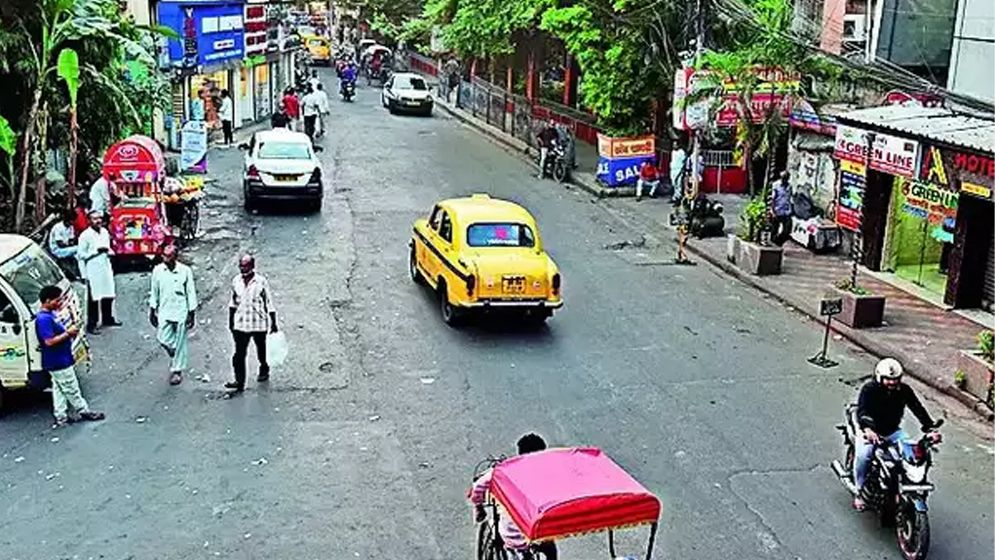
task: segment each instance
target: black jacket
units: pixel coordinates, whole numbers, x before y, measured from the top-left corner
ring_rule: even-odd
[[[891,434],[898,430],[906,407],[910,409],[922,425],[924,432],[933,426],[933,421],[911,387],[902,383],[895,389],[889,389],[874,379],[865,384],[860,391],[857,407],[858,422],[861,429],[870,428],[883,437]]]
[[[284,112],[279,111],[272,113],[271,120],[271,127],[273,128],[288,127],[289,122],[289,118]]]

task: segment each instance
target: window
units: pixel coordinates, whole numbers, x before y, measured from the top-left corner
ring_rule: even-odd
[[[0,322],[12,324],[16,324],[19,320],[18,314],[13,304],[2,290],[0,290]]]
[[[24,302],[28,304],[30,308],[37,310],[39,293],[42,287],[49,285],[59,285],[64,278],[63,273],[53,261],[43,251],[39,246],[31,245],[15,257],[0,265],[0,276],[7,280]]]
[[[524,224],[506,223],[486,223],[484,224],[472,224],[467,231],[467,242],[470,247],[489,247],[493,246],[514,247],[535,247],[535,238],[531,229]]]
[[[441,216],[443,212],[440,207],[436,206],[433,209],[429,219],[429,225],[434,231],[438,231],[440,226]]]
[[[426,82],[422,78],[414,76],[400,79],[397,87],[401,89],[410,89],[422,91],[426,91],[428,88]]]
[[[449,216],[447,212],[442,211],[442,216],[440,225],[439,230],[439,235],[446,241],[452,243],[452,224]]]
[[[307,160],[311,158],[310,148],[307,144],[295,142],[287,142],[270,141],[260,143],[257,155],[258,159],[266,159],[287,160],[300,159]]]

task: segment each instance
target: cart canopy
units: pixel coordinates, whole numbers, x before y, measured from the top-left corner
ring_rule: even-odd
[[[491,493],[508,513],[529,540],[533,542],[551,540],[578,534],[658,522],[661,506],[659,499],[645,488],[598,448],[559,448],[514,457],[504,461],[494,468]]]
[[[157,143],[149,137],[138,135],[133,135],[111,146],[106,152],[104,156],[102,173],[105,179],[109,181],[128,183],[155,183],[165,176],[165,161],[162,153]]]

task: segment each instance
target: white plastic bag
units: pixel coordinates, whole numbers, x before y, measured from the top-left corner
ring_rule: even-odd
[[[281,331],[267,334],[266,343],[266,356],[267,364],[271,367],[280,367],[285,362],[288,355],[289,349],[288,343],[284,333]]]

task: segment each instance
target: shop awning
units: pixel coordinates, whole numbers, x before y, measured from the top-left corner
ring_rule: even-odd
[[[956,112],[946,107],[927,107],[892,105],[852,111],[838,115],[837,120],[842,124],[868,129],[877,129],[910,137],[922,138],[949,145],[992,154],[995,150],[995,118],[985,118]]]

